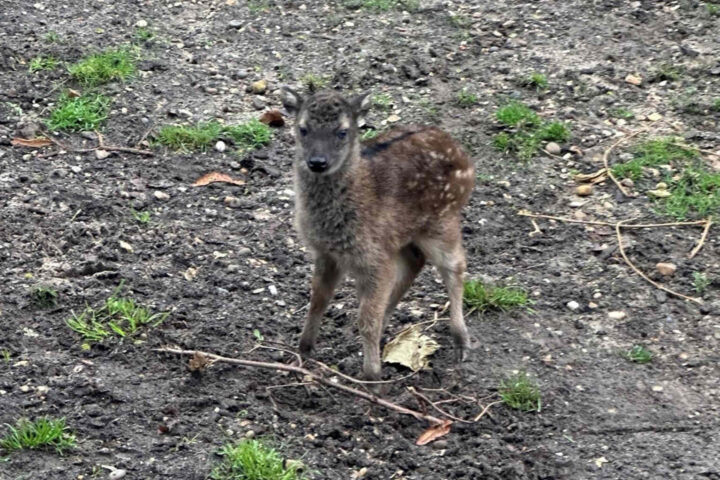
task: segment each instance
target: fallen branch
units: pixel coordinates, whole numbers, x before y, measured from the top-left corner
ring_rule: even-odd
[[[631,195],[620,183],[614,175],[611,170],[609,166],[608,159],[611,152],[615,148],[621,144],[637,135],[646,131],[646,129],[642,129],[622,138],[618,141],[605,150],[602,157],[605,170],[610,179],[612,180],[623,194],[625,196],[630,198]]]
[[[98,150],[122,152],[150,156],[155,156],[152,151],[128,147],[109,145],[105,145],[101,134],[97,131],[95,131],[98,141],[98,146],[91,148],[85,148],[81,149],[69,147],[58,140],[48,133],[41,130],[39,131],[61,150],[38,155],[38,158],[47,158],[58,155],[62,151],[76,153],[88,153],[98,151]]]
[[[458,422],[470,424],[475,422],[462,419],[451,414],[445,411],[436,405],[440,402],[434,402],[426,396],[422,394],[412,387],[406,387],[409,392],[425,402],[438,412],[446,417]]]
[[[569,223],[573,223],[595,225],[616,227],[616,223],[612,223],[600,221],[592,221],[580,220],[543,214],[535,214],[524,210],[518,212],[518,216],[524,216],[534,218],[544,218]],[[622,228],[650,228],[676,226],[693,226],[706,225],[709,220],[699,220],[701,221],[677,222],[660,223],[650,224],[623,224]],[[624,222],[629,220],[623,220]]]
[[[424,420],[433,424],[442,424],[444,421],[436,417],[412,410],[384,399],[380,398],[375,395],[338,383],[332,381],[305,368],[296,366],[273,362],[264,362],[249,360],[224,357],[210,353],[200,351],[176,349],[172,348],[160,348],[153,351],[183,355],[193,355],[197,353],[204,356],[213,361],[233,364],[248,367],[291,372],[302,375],[311,381],[330,388],[339,390],[356,396],[399,413],[412,416],[420,420]]]
[[[620,221],[615,225],[618,247],[622,257],[627,264],[629,266],[640,276],[648,282],[657,288],[675,296],[685,299],[685,300],[694,302],[698,304],[703,304],[701,299],[690,297],[668,288],[652,280],[636,267],[629,259],[625,253],[622,241],[621,228],[624,221]]]
[[[705,227],[702,234],[697,246],[693,249],[689,255],[690,260],[699,252],[703,245],[705,241],[709,231],[712,224],[712,217],[708,217],[706,221]]]

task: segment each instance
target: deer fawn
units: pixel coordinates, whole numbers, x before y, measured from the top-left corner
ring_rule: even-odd
[[[296,198],[296,226],[302,239],[314,257],[311,300],[299,346],[301,354],[310,355],[314,349],[322,317],[343,274],[347,273],[355,279],[359,298],[359,332],[362,339],[364,356],[363,373],[368,380],[378,380],[381,375],[380,341],[385,324],[403,295],[428,259],[439,270],[450,297],[450,328],[458,359],[462,361],[470,343],[462,312],[463,276],[466,266],[464,251],[461,244],[460,211],[470,196],[474,183],[474,167],[458,145],[448,134],[434,127],[404,127],[395,129],[369,142],[360,143],[358,119],[369,110],[370,102],[367,93],[348,99],[333,91],[321,91],[304,98],[293,90],[283,87],[283,101],[285,108],[296,116],[297,157],[294,163]]]

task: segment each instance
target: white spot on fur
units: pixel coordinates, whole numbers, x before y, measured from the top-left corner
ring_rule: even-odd
[[[343,129],[348,129],[350,126],[350,119],[345,115],[343,115],[340,119],[340,128]]]

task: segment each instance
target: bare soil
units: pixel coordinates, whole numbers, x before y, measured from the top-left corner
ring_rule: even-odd
[[[218,460],[217,448],[250,433],[277,446],[285,457],[302,459],[314,479],[349,479],[362,469],[367,479],[720,479],[720,302],[719,298],[720,244],[715,226],[697,257],[688,259],[702,228],[678,227],[625,231],[626,250],[638,267],[674,289],[694,296],[692,272],[706,272],[711,281],[701,306],[661,293],[634,274],[617,253],[614,228],[537,220],[542,234],[528,236],[534,227],[519,209],[614,222],[623,218],[665,222],[643,192],[655,182],[646,178],[637,198],[626,199],[607,181],[585,200],[575,196],[571,171],[592,172],[601,167],[600,154],[626,132],[648,127],[652,134],[674,133],[703,149],[719,149],[719,113],[709,108],[720,95],[720,18],[698,1],[423,1],[416,12],[353,10],[337,2],[215,1],[24,2],[0,0],[0,347],[11,355],[0,363],[0,423],[14,424],[19,417],[64,416],[80,441],[65,457],[46,451],[17,452],[0,461],[0,480],[107,478],[106,464],[126,470],[131,479],[206,479]],[[481,176],[465,215],[464,232],[470,276],[525,287],[534,301],[530,309],[469,315],[467,323],[480,346],[460,375],[453,370],[451,345],[443,322],[429,330],[441,344],[431,371],[393,385],[387,398],[418,409],[406,386],[436,388],[493,402],[500,380],[514,370],[527,370],[542,390],[542,412],[524,414],[498,404],[476,425],[454,424],[449,435],[426,447],[413,444],[427,425],[347,396],[294,386],[274,390],[270,399],[266,387],[294,382],[294,377],[218,364],[198,374],[188,371],[187,359],[152,351],[164,345],[287,362],[283,353],[246,353],[256,344],[255,329],[266,339],[295,345],[309,294],[310,261],[293,232],[291,166],[294,143],[289,128],[276,129],[269,147],[243,156],[233,152],[178,153],[155,147],[153,158],[119,152],[99,161],[93,152],[38,156],[50,152],[10,147],[10,138],[33,136],[63,88],[76,88],[64,69],[29,74],[27,62],[37,55],[52,55],[69,64],[98,49],[136,42],[143,57],[135,78],[99,88],[114,101],[103,131],[108,144],[133,146],[152,126],[217,119],[236,124],[279,104],[277,89],[283,83],[299,86],[303,74],[327,75],[330,88],[390,94],[394,107],[371,112],[368,124],[382,129],[394,113],[405,123],[436,123],[464,142]],[[541,154],[525,165],[492,149],[495,109],[511,98],[522,100],[546,117],[567,122],[582,156],[552,157]],[[124,279],[126,295],[171,316],[133,341],[108,340],[82,351],[82,340],[64,324],[71,312],[102,303]],[[355,328],[356,297],[349,282],[341,288],[321,333],[318,358],[352,376],[361,370],[360,346]],[[399,308],[384,339],[411,323],[430,320],[447,299],[434,271],[426,269]],[[246,178],[245,186],[191,187],[192,181],[211,170]],[[50,285],[59,292],[58,306],[45,310],[34,305],[29,292],[38,285]],[[639,366],[620,355],[638,343],[655,353],[651,363]],[[57,136],[77,149],[93,146],[93,133]],[[547,92],[521,86],[533,71],[548,75]],[[444,406],[458,416],[473,417],[479,406],[458,401]],[[464,109],[454,101],[462,87],[478,95],[478,105]],[[657,277],[656,262],[676,262],[678,272],[668,280]],[[655,74],[666,64],[682,69],[678,80],[663,80]],[[135,37],[137,21],[145,21],[156,38],[139,42]],[[259,78],[270,82],[266,96],[245,92]],[[153,212],[147,226],[132,219],[131,208]],[[623,125],[610,114],[621,107],[636,114]],[[643,76],[640,87],[624,82],[629,73]],[[408,372],[386,364],[388,378]],[[662,114],[664,123],[645,120],[652,113]],[[625,311],[625,318],[610,319],[612,311]]]

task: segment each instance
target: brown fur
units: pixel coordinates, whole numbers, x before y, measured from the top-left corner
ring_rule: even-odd
[[[295,164],[296,201],[296,222],[301,237],[314,255],[315,263],[310,307],[300,342],[301,352],[307,354],[314,348],[321,320],[338,282],[346,272],[356,280],[360,303],[358,324],[363,343],[365,377],[378,379],[381,373],[379,344],[385,322],[427,259],[437,267],[449,292],[451,307],[451,332],[459,354],[470,346],[462,314],[462,279],[465,269],[465,259],[461,244],[460,211],[467,201],[474,185],[474,167],[457,143],[446,133],[434,127],[401,127],[363,144],[358,143],[357,120],[363,109],[365,97],[348,101],[334,92],[324,92],[304,100],[291,91],[294,102],[285,102],[299,110],[298,117],[304,128],[323,123],[322,132],[306,132],[302,139],[298,133],[298,159]],[[319,174],[309,170],[302,161],[319,152],[332,158],[328,174]],[[327,139],[336,133],[344,118],[352,118],[347,134],[342,141]],[[313,119],[314,112],[323,112],[322,118]],[[328,152],[329,148],[346,153]]]

